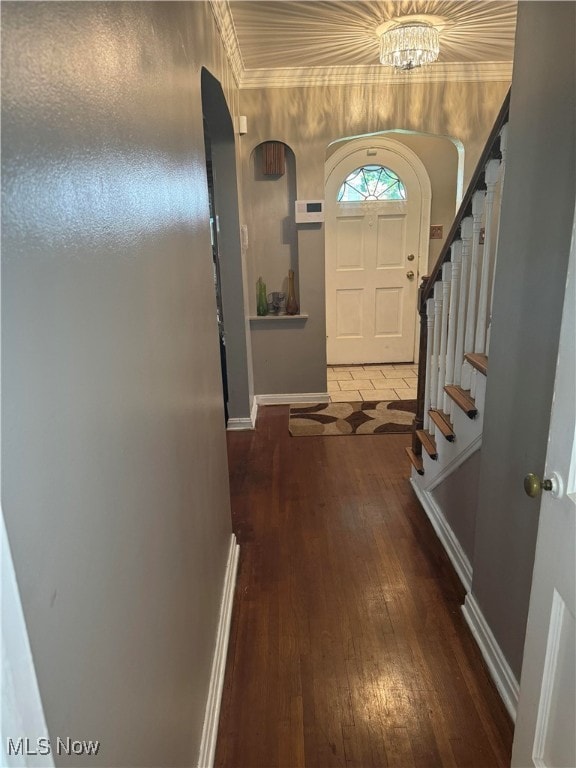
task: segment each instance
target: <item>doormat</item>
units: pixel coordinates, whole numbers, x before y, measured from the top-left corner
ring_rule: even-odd
[[[289,423],[289,432],[293,436],[392,434],[407,433],[411,431],[414,416],[416,412],[416,400],[396,400],[392,401],[372,401],[341,403],[301,404],[290,406]]]

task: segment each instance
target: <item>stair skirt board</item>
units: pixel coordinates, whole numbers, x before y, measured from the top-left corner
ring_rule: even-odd
[[[430,492],[422,490],[414,479],[410,481],[415,493],[434,528],[449,558],[467,593],[462,609],[463,615],[473,635],[485,661],[491,676],[511,717],[515,722],[519,695],[519,685],[502,652],[472,593],[472,568],[468,558]]]
[[[236,537],[232,533],[225,575],[212,667],[198,762],[198,768],[212,768],[214,762],[219,720],[228,646],[239,555],[239,546],[236,541]]]
[[[468,558],[438,505],[429,492],[422,490],[414,479],[410,481],[415,493],[441,542],[466,592],[470,593],[472,585],[472,567]]]
[[[431,479],[427,479],[427,473],[429,478],[431,473],[425,469],[424,476],[418,479],[418,485],[420,489],[427,492],[431,492],[454,472],[469,458],[477,451],[480,450],[482,443],[482,433],[474,439],[447,464],[441,469],[443,459],[446,459],[447,454],[454,452],[459,448],[457,442],[450,442],[442,443],[439,453],[439,459],[432,464],[428,463],[432,470],[440,470],[434,472]]]
[[[255,395],[258,406],[275,405],[286,405],[300,403],[327,403],[331,400],[328,392],[321,393],[303,393],[281,394],[265,394]]]
[[[513,721],[516,721],[519,693],[519,684],[508,664],[473,594],[469,593],[466,597],[462,610],[465,619],[479,647],[494,682]]]

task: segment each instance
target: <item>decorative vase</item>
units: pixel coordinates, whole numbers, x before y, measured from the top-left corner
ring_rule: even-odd
[[[261,277],[259,277],[257,283],[257,316],[266,316],[268,313],[268,305],[266,291],[266,285],[263,281]]]
[[[294,283],[294,271],[290,269],[288,275],[288,291],[286,301],[286,314],[291,315],[295,315],[299,314],[299,307],[298,303],[296,299]]]

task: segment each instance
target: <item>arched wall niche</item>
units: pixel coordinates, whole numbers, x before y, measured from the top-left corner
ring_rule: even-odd
[[[277,142],[284,147],[285,161],[285,170],[283,174],[265,175],[264,170],[264,145],[268,142],[261,142],[255,146],[250,154],[248,188],[251,210],[249,226],[249,247],[251,255],[253,283],[261,276],[266,285],[268,294],[274,291],[288,292],[288,270],[293,269],[295,273],[296,292],[299,297],[298,242],[296,227],[294,220],[294,207],[297,190],[296,159],[292,148],[283,142]],[[256,313],[256,287],[252,284],[250,294],[251,315]]]

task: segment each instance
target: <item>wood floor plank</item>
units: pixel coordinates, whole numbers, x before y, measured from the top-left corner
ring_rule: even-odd
[[[381,435],[292,438],[288,432],[288,407],[272,406],[260,409],[256,431],[228,433],[233,526],[241,548],[215,762],[217,768],[464,768],[502,768],[510,763],[512,725],[460,612],[465,592],[408,482],[409,466],[405,452],[411,435]]]

